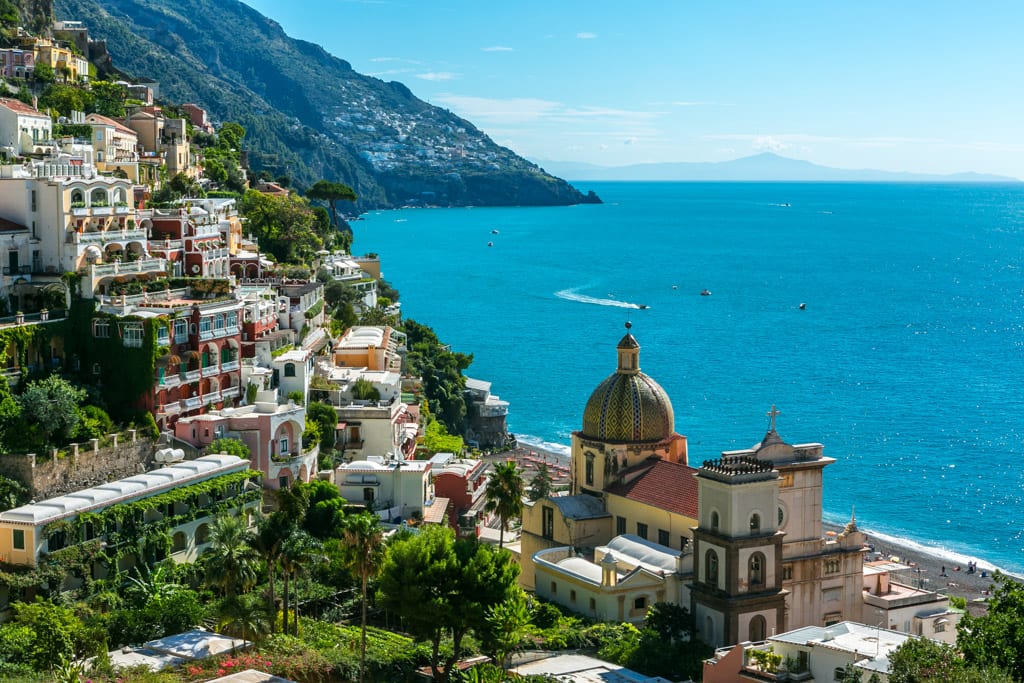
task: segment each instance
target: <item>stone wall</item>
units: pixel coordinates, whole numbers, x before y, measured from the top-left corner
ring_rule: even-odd
[[[113,443],[107,447],[99,448],[97,439],[81,444],[72,444],[70,453],[60,458],[53,452],[45,457],[35,454],[9,454],[0,456],[0,475],[17,480],[29,489],[33,500],[43,500],[134,475],[148,470],[154,464],[155,445],[151,439],[138,437],[133,429],[123,434],[115,435]]]

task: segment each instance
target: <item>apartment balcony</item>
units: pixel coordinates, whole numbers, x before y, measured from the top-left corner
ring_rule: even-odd
[[[183,381],[190,383],[197,381],[201,378],[202,374],[200,369],[194,370],[188,370],[180,375]]]
[[[181,412],[182,408],[180,401],[176,401],[166,404],[160,404],[157,411],[158,413],[167,414],[177,414]]]
[[[239,396],[241,392],[240,386],[234,386],[228,388],[222,389],[220,392],[222,398],[225,399],[234,398]]]
[[[112,214],[112,208],[108,206],[91,206],[92,215],[97,216],[108,216]]]
[[[164,259],[140,259],[140,260],[128,262],[118,262],[107,264],[93,265],[89,266],[89,275],[94,279],[100,277],[111,275],[151,272],[157,271],[159,272],[166,271],[166,263]]]
[[[77,217],[81,217],[90,215],[90,208],[86,207],[71,207],[71,214]]]
[[[72,232],[68,233],[70,242],[74,244],[92,244],[103,243],[113,241],[129,241],[133,240],[144,241],[148,240],[146,229],[125,229],[123,230],[110,230],[90,232]]]
[[[222,399],[222,393],[219,389],[218,391],[206,393],[201,396],[202,403],[205,405],[206,404],[218,402]]]
[[[122,206],[114,206],[114,213],[120,215],[131,213],[132,207],[126,205]]]
[[[236,360],[231,361],[222,362],[221,367],[221,372],[229,372],[238,370],[240,367],[240,361]]]
[[[183,409],[188,410],[198,409],[203,404],[201,396],[193,396],[181,400],[181,404]]]
[[[216,375],[220,373],[220,368],[215,364],[205,366],[201,369],[203,377],[208,377]]]
[[[165,374],[160,380],[159,385],[165,387],[172,387],[177,386],[181,384],[181,378],[180,374],[176,373],[172,373],[170,374]]]

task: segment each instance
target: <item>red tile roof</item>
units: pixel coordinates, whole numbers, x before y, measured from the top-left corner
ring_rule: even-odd
[[[25,226],[0,217],[0,232],[8,233],[9,232],[28,232],[28,228]]]
[[[620,473],[624,478],[624,482],[613,485],[607,489],[607,493],[679,514],[696,520],[698,516],[698,489],[695,474],[697,470],[686,465],[662,460],[656,460],[641,464]],[[634,477],[630,479],[629,474],[637,472]]]
[[[0,105],[20,115],[32,116],[40,118],[49,118],[49,116],[39,111],[30,105],[24,103],[19,100],[10,98],[0,98]]]

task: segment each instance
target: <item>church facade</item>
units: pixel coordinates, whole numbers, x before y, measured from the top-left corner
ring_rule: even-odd
[[[659,384],[639,370],[639,346],[627,323],[627,332],[616,346],[617,370],[598,385],[585,406],[582,429],[572,434],[570,494],[541,499],[524,505],[521,542],[522,586],[586,614],[585,605],[609,603],[614,588],[616,604],[648,605],[661,598],[685,605],[695,617],[701,639],[716,647],[765,638],[791,629],[860,618],[864,537],[853,522],[832,539],[822,534],[822,471],[834,459],[824,456],[821,443],[787,445],[776,432],[773,406],[767,435],[752,449],[725,452],[697,468],[689,467],[686,437],[675,432],[672,402]],[[642,542],[673,555],[672,567],[656,560],[627,562],[606,549],[627,536],[632,549]],[[623,590],[633,582],[644,590],[634,596]],[[634,608],[626,620],[639,619]],[[611,616],[599,607],[595,616]]]

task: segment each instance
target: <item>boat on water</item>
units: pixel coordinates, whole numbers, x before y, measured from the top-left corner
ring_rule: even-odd
[[[491,232],[491,234],[499,234],[499,230],[495,229],[492,229]]]
[[[493,242],[489,241],[487,244],[488,247],[493,247]]]
[[[648,307],[650,306],[643,304],[639,304],[638,303],[637,308],[642,310],[650,308]]]
[[[711,295],[711,291],[707,289],[703,289],[700,293],[701,296],[709,296]]]

